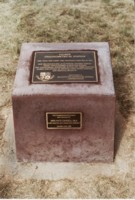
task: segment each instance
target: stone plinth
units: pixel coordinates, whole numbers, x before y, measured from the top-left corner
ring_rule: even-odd
[[[19,62],[16,74],[12,98],[15,133],[17,156],[19,161],[27,160],[32,161],[54,161],[58,162],[62,161],[67,162],[91,162],[96,161],[109,162],[113,161],[114,155],[114,145],[115,99],[110,54],[108,43],[68,43],[64,44],[32,43],[26,43],[22,45],[22,47]],[[35,84],[31,83],[31,71],[32,55],[34,51],[54,51],[57,50],[96,50],[98,56],[99,78],[99,83],[71,83]],[[46,112],[82,112],[82,129],[47,129],[46,120]]]

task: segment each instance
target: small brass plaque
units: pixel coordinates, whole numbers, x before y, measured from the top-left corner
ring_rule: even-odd
[[[82,127],[82,113],[80,112],[47,112],[46,115],[46,125],[47,129],[81,129]]]
[[[32,71],[31,82],[34,83],[40,83],[44,84],[49,83],[64,83],[81,82],[98,83],[99,79],[98,70],[97,51],[93,50],[74,50],[60,51],[56,50],[58,51],[34,51],[33,54],[32,67]]]

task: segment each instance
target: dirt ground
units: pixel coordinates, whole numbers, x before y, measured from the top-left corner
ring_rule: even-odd
[[[0,95],[0,187],[0,197],[3,198],[135,198],[135,102],[135,82],[134,77],[135,73],[134,48],[134,0],[51,0],[53,1],[45,0],[0,0]],[[116,155],[114,163],[110,164],[102,163],[33,163],[17,163],[15,155],[15,150],[12,111],[11,92],[12,94],[13,83],[21,45],[24,42],[92,42],[94,41],[108,41],[110,45],[114,78],[115,87],[117,99],[115,149]]]

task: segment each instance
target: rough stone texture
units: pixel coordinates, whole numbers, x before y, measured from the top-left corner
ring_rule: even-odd
[[[27,44],[25,43],[22,47],[19,63],[16,75],[12,98],[13,102],[13,110],[16,142],[17,154],[18,160],[47,161],[69,161],[82,162],[101,161],[108,162],[113,161],[114,155],[114,133],[115,111],[115,95],[113,83],[110,55],[108,43],[77,43],[55,44],[51,44],[45,43],[41,44],[37,43],[31,43]],[[30,84],[30,65],[32,52],[38,50],[71,50],[90,49],[98,51],[98,56],[100,80],[100,84],[81,83],[63,84]],[[50,112],[52,111],[56,112],[69,111],[79,111],[83,113],[83,130],[47,130],[45,126],[45,112]]]

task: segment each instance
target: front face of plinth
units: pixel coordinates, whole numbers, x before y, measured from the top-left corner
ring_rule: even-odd
[[[48,44],[25,44],[22,49],[19,65],[17,72],[13,94],[13,109],[15,133],[17,156],[18,160],[38,161],[79,162],[89,162],[96,161],[109,162],[113,161],[114,153],[114,131],[115,97],[113,88],[111,68],[109,59],[104,58],[102,51],[108,52],[108,47],[101,44],[93,44],[89,45],[83,44],[73,44],[75,45],[67,44],[66,48],[61,45],[52,45],[48,46]],[[83,82],[57,83],[62,80],[58,73],[50,73],[48,69],[49,74],[42,74],[45,72],[36,69],[37,78],[40,78],[38,83],[31,74],[32,66],[33,51],[47,51],[51,49],[53,51],[57,49],[61,52],[63,49],[72,50],[75,48],[78,50],[83,47],[86,50],[97,50],[99,71],[98,80],[95,72],[89,72],[94,74],[95,78],[92,79],[95,81],[91,85],[92,78],[91,73],[88,78],[88,83]],[[55,75],[56,83],[48,83],[48,77],[52,81],[51,76]],[[70,75],[66,74],[65,80],[69,80]],[[92,61],[88,66],[93,65]],[[53,60],[52,62],[50,66],[52,66]]]
[[[87,162],[94,161],[112,161],[113,157],[114,123],[114,98],[110,97],[100,97],[92,96],[88,97],[82,96],[56,96],[58,97],[50,96],[48,97],[44,96],[40,97],[34,96],[25,97],[19,98],[14,98],[13,102],[14,112],[15,128],[16,138],[17,154],[19,161],[24,159],[28,160],[45,161],[74,161],[78,162],[83,161]],[[59,111],[67,113],[71,112],[75,113],[79,110],[82,114],[82,129],[56,129],[58,128],[51,129],[47,129],[46,117],[46,113],[51,112],[55,113]]]

